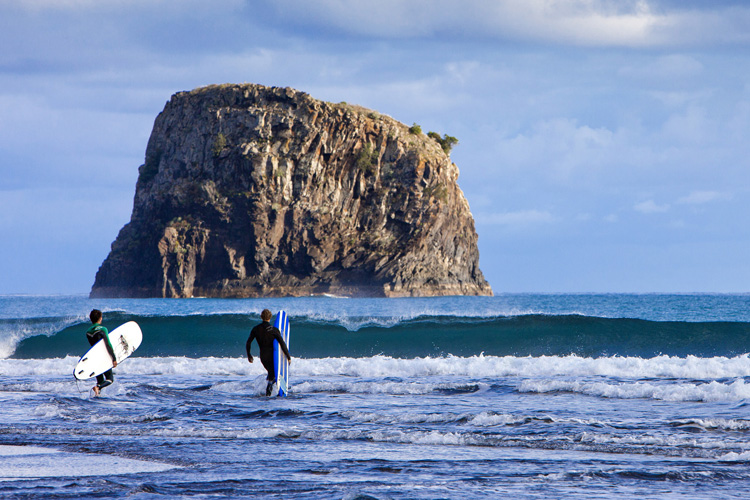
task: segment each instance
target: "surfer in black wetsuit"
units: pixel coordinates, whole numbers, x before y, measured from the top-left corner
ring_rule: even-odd
[[[93,309],[90,314],[90,319],[93,324],[86,333],[87,339],[92,347],[101,339],[105,339],[105,346],[113,361],[113,367],[117,367],[117,362],[113,347],[109,339],[107,328],[101,326],[102,316],[102,312],[97,309]],[[97,385],[92,389],[97,397],[102,389],[113,383],[114,376],[111,369],[96,377]]]
[[[267,382],[266,395],[270,396],[275,382],[274,357],[273,341],[277,340],[289,363],[291,363],[291,357],[285,342],[278,329],[270,324],[272,314],[270,310],[264,309],[261,314],[262,323],[253,328],[246,343],[246,349],[249,363],[253,363],[254,359],[251,353],[251,344],[254,338],[259,345],[261,362],[267,371]]]

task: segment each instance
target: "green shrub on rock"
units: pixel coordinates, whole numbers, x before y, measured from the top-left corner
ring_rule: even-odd
[[[451,148],[459,142],[457,138],[449,135],[445,134],[441,137],[439,133],[433,131],[429,131],[427,135],[438,143],[446,154],[450,154]]]

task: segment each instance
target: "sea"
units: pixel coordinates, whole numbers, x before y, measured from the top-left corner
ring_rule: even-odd
[[[90,498],[513,499],[617,498],[714,499],[750,498],[750,294],[501,294],[494,297],[363,299],[324,297],[272,299],[90,299],[85,296],[0,296],[0,498]],[[136,320],[144,334],[142,346],[115,369],[115,383],[93,398],[93,380],[75,381],[72,368],[88,347],[85,334],[92,308],[102,309],[108,329]],[[249,363],[244,350],[247,338],[264,308],[287,311],[291,320],[289,397],[265,397],[265,372],[259,362]]]

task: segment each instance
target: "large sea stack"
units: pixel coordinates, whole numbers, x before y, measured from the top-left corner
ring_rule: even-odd
[[[91,297],[237,297],[304,296],[315,294],[369,297],[464,295],[492,295],[491,289],[478,267],[477,236],[468,204],[457,183],[458,170],[437,140],[382,114],[356,106],[323,102],[295,89],[240,84],[212,86],[175,94],[156,119],[139,174],[131,219],[122,229],[97,274]]]

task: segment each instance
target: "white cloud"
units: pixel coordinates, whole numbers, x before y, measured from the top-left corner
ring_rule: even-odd
[[[498,144],[498,157],[502,158],[504,164],[527,171],[530,169],[549,172],[554,180],[565,182],[573,178],[583,181],[582,177],[590,180],[593,173],[611,163],[616,147],[616,134],[604,127],[594,128],[584,125],[579,125],[576,120],[557,118],[537,122],[530,131],[505,140]]]
[[[80,0],[10,0],[6,3],[29,12],[56,11],[88,11],[93,8],[104,10],[108,8],[115,8],[126,7],[131,9],[150,8],[163,9],[167,11],[182,10],[181,7],[188,7],[194,9],[199,8],[202,3],[201,0]],[[242,0],[223,0],[222,4],[228,4],[236,8],[242,4]]]
[[[629,1],[625,8],[611,9],[610,3],[597,0],[583,0],[575,2],[565,2],[557,0],[510,0],[490,2],[471,0],[458,3],[451,0],[383,0],[379,2],[342,2],[338,0],[311,2],[304,0],[287,0],[277,4],[280,10],[297,17],[333,26],[346,32],[370,36],[406,38],[442,35],[481,37],[508,39],[543,40],[582,45],[612,45],[616,46],[647,45],[652,27],[663,22],[663,16],[652,12],[646,1]]]
[[[645,1],[629,2],[632,7],[617,11],[611,11],[605,3],[594,0],[586,0],[578,2],[565,2],[550,0],[538,0],[536,1],[516,1],[512,3],[518,15],[528,16],[527,27],[532,29],[536,35],[559,41],[583,45],[604,45],[625,46],[649,44],[649,35],[655,26],[664,21],[662,16],[653,14]]]
[[[729,194],[716,191],[694,191],[689,194],[676,200],[673,204],[678,205],[702,205],[719,200],[724,200],[732,198]],[[669,203],[659,204],[650,199],[636,204],[633,208],[638,212],[645,214],[667,213],[672,207]]]
[[[324,32],[335,30],[357,36],[389,38],[413,38],[436,37],[452,39],[485,38],[503,40],[540,41],[585,46],[643,47],[705,44],[710,43],[747,43],[747,22],[750,18],[747,8],[713,6],[713,10],[701,9],[670,8],[655,0],[623,0],[616,2],[605,0],[497,0],[490,2],[483,0],[465,0],[461,2],[450,0],[382,0],[378,2],[347,2],[339,0],[324,0],[313,2],[306,0],[278,0],[268,6],[295,23]]]
[[[680,204],[695,205],[700,205],[720,200],[726,200],[731,198],[731,195],[715,191],[693,191],[688,195],[678,199],[676,203]]]
[[[528,210],[512,212],[484,214],[479,214],[475,217],[478,223],[512,227],[525,227],[534,225],[554,223],[557,219],[549,211],[537,210]]]
[[[650,95],[655,99],[666,106],[673,108],[680,108],[695,103],[706,101],[712,97],[712,92],[709,90],[689,91],[671,90],[666,91],[652,91],[648,93]]]
[[[668,54],[648,61],[641,65],[629,65],[622,68],[617,73],[624,77],[651,82],[658,81],[672,81],[676,79],[692,78],[700,74],[704,69],[703,64],[694,57],[682,54]]]
[[[670,208],[669,204],[664,204],[660,205],[652,200],[649,200],[639,203],[634,206],[634,210],[646,214],[662,213],[667,212]]]
[[[726,6],[716,5],[717,2],[704,2],[703,6],[698,7],[694,5],[692,9],[674,11],[666,18],[666,22],[659,28],[659,37],[670,45],[683,45],[696,46],[737,44],[744,45],[750,42],[750,32],[747,28],[750,24],[750,11],[746,5],[740,6]]]
[[[719,125],[715,123],[713,117],[709,116],[707,110],[701,106],[689,105],[685,110],[672,114],[664,123],[660,132],[664,144],[684,144],[690,146],[716,142],[719,131]]]
[[[603,218],[604,221],[608,223],[617,223],[619,220],[619,218],[617,214],[609,214]]]

